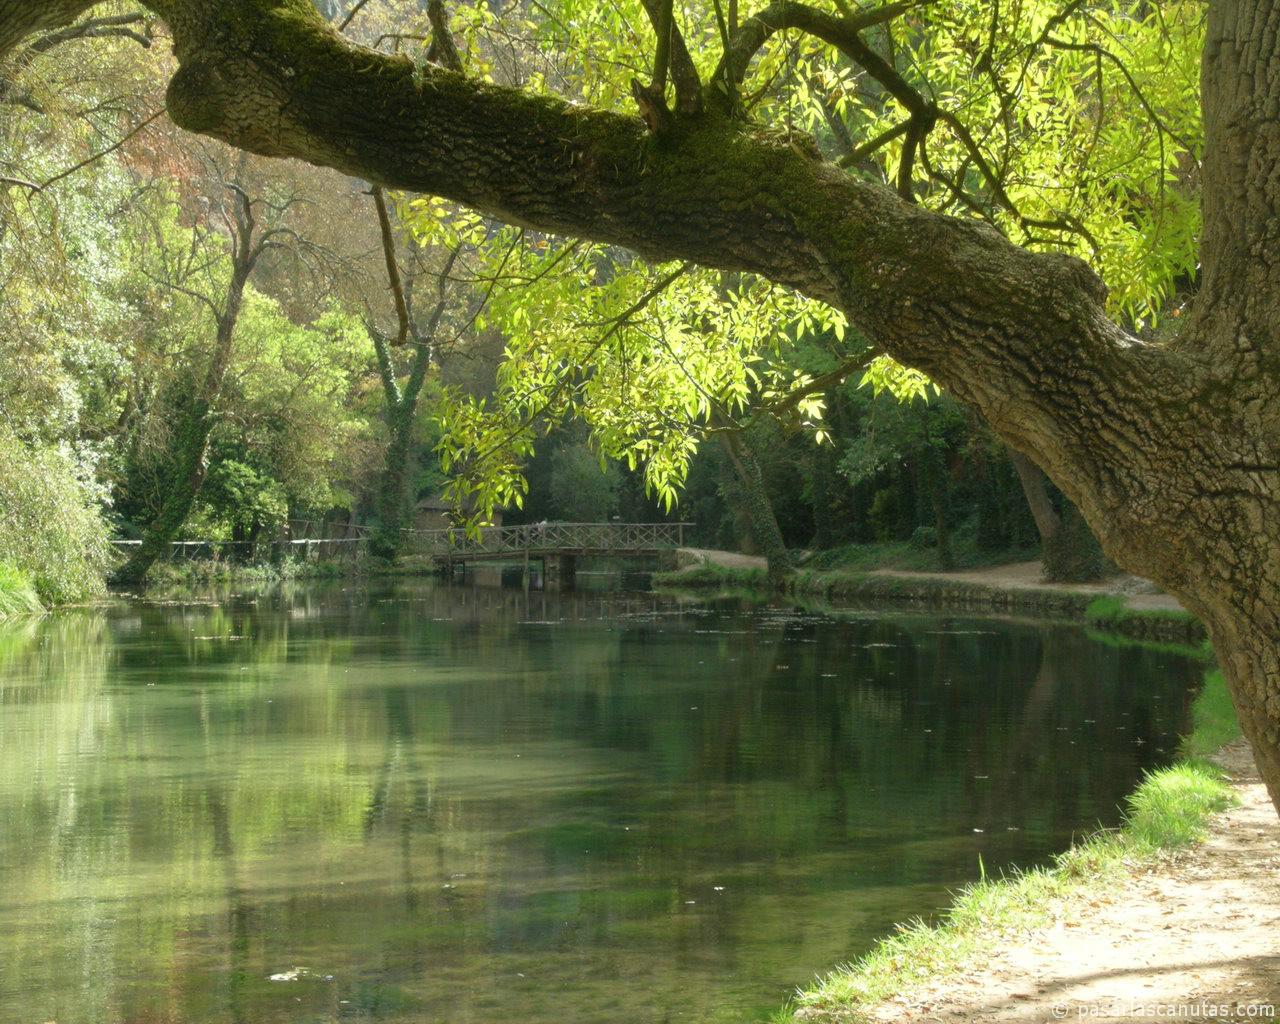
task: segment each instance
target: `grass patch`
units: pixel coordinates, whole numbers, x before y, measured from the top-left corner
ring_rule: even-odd
[[[652,586],[657,587],[684,589],[701,589],[731,587],[760,588],[768,585],[767,571],[759,568],[726,567],[708,563],[680,570],[655,573],[652,577]]]
[[[832,971],[769,1018],[775,1024],[793,1021],[796,1009],[807,1008],[840,1013],[840,1019],[857,1019],[859,1007],[881,1002],[924,982],[957,973],[1005,945],[1011,935],[1046,925],[1070,898],[1107,886],[1131,868],[1196,842],[1204,833],[1210,816],[1233,805],[1237,801],[1220,768],[1202,758],[1239,736],[1238,724],[1220,672],[1211,670],[1193,707],[1193,730],[1183,741],[1184,762],[1148,774],[1128,800],[1123,826],[1117,830],[1100,833],[1062,853],[1048,867],[1014,872],[998,879],[983,879],[961,890],[941,922],[935,925],[919,920],[903,925],[860,960]]]
[[[43,607],[33,582],[26,574],[11,563],[0,561],[0,618],[21,614],[28,614],[42,611]]]
[[[1183,757],[1189,759],[1201,759],[1209,756],[1241,735],[1238,718],[1221,671],[1215,668],[1206,674],[1203,686],[1192,707],[1192,732],[1183,739],[1180,751]]]
[[[822,571],[837,570],[867,571],[878,569],[937,572],[941,570],[936,546],[922,546],[906,540],[864,544],[850,544],[815,552],[803,561],[803,568]],[[1031,560],[1040,556],[1037,548],[989,551],[982,549],[960,532],[953,536],[953,554],[956,570],[976,569]]]
[[[1104,595],[1096,598],[1089,602],[1084,612],[1085,620],[1092,625],[1103,626],[1113,625],[1135,619],[1163,619],[1177,621],[1194,621],[1194,616],[1184,610],[1162,609],[1134,609],[1129,607],[1126,598],[1118,595]]]

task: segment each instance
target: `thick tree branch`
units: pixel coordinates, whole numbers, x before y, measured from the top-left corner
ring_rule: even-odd
[[[878,79],[888,70],[889,78],[900,91],[914,93],[898,75],[866,45],[859,35],[861,31],[888,21],[929,0],[904,0],[879,7],[855,12],[843,17],[836,17],[794,0],[775,0],[768,7],[745,21],[732,37],[717,71],[716,79],[738,84],[744,79],[751,60],[773,34],[789,29],[796,29],[821,39],[855,59]],[[867,54],[872,54],[874,71],[863,62]]]
[[[386,271],[395,306],[398,325],[398,331],[395,343],[399,347],[405,345],[410,337],[412,326],[399,267],[394,235],[384,194],[382,188],[376,186],[371,190],[377,214]]]
[[[42,36],[33,42],[27,51],[32,54],[44,53],[67,42],[79,39],[118,36],[131,38],[145,48],[150,48],[152,41],[149,37],[135,30],[131,27],[145,22],[142,14],[132,13],[91,19],[74,24],[68,27]]]

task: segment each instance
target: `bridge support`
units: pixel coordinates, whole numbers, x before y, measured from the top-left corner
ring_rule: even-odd
[[[574,589],[576,574],[576,555],[570,554],[549,555],[545,556],[544,590],[565,591]]]

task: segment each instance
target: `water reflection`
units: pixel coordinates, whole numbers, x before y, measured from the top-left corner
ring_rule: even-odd
[[[1193,666],[1172,655],[1096,644],[1074,630],[978,620],[862,614],[837,619],[794,609],[684,606],[650,595],[589,595],[407,585],[395,588],[335,586],[65,614],[0,630],[0,1018],[70,1022],[337,1021],[739,1021],[774,1005],[817,970],[856,954],[898,920],[943,906],[948,890],[986,869],[1039,860],[1097,822],[1109,823],[1141,770],[1166,758],[1184,721]]]

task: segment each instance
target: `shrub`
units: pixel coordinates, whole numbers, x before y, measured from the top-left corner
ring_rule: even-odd
[[[30,580],[42,600],[51,604],[80,600],[101,592],[111,554],[106,525],[87,479],[70,456],[54,447],[31,447],[6,430],[0,429],[0,559]]]
[[[40,611],[41,605],[33,584],[24,572],[9,563],[0,561],[0,620],[8,615]]]

